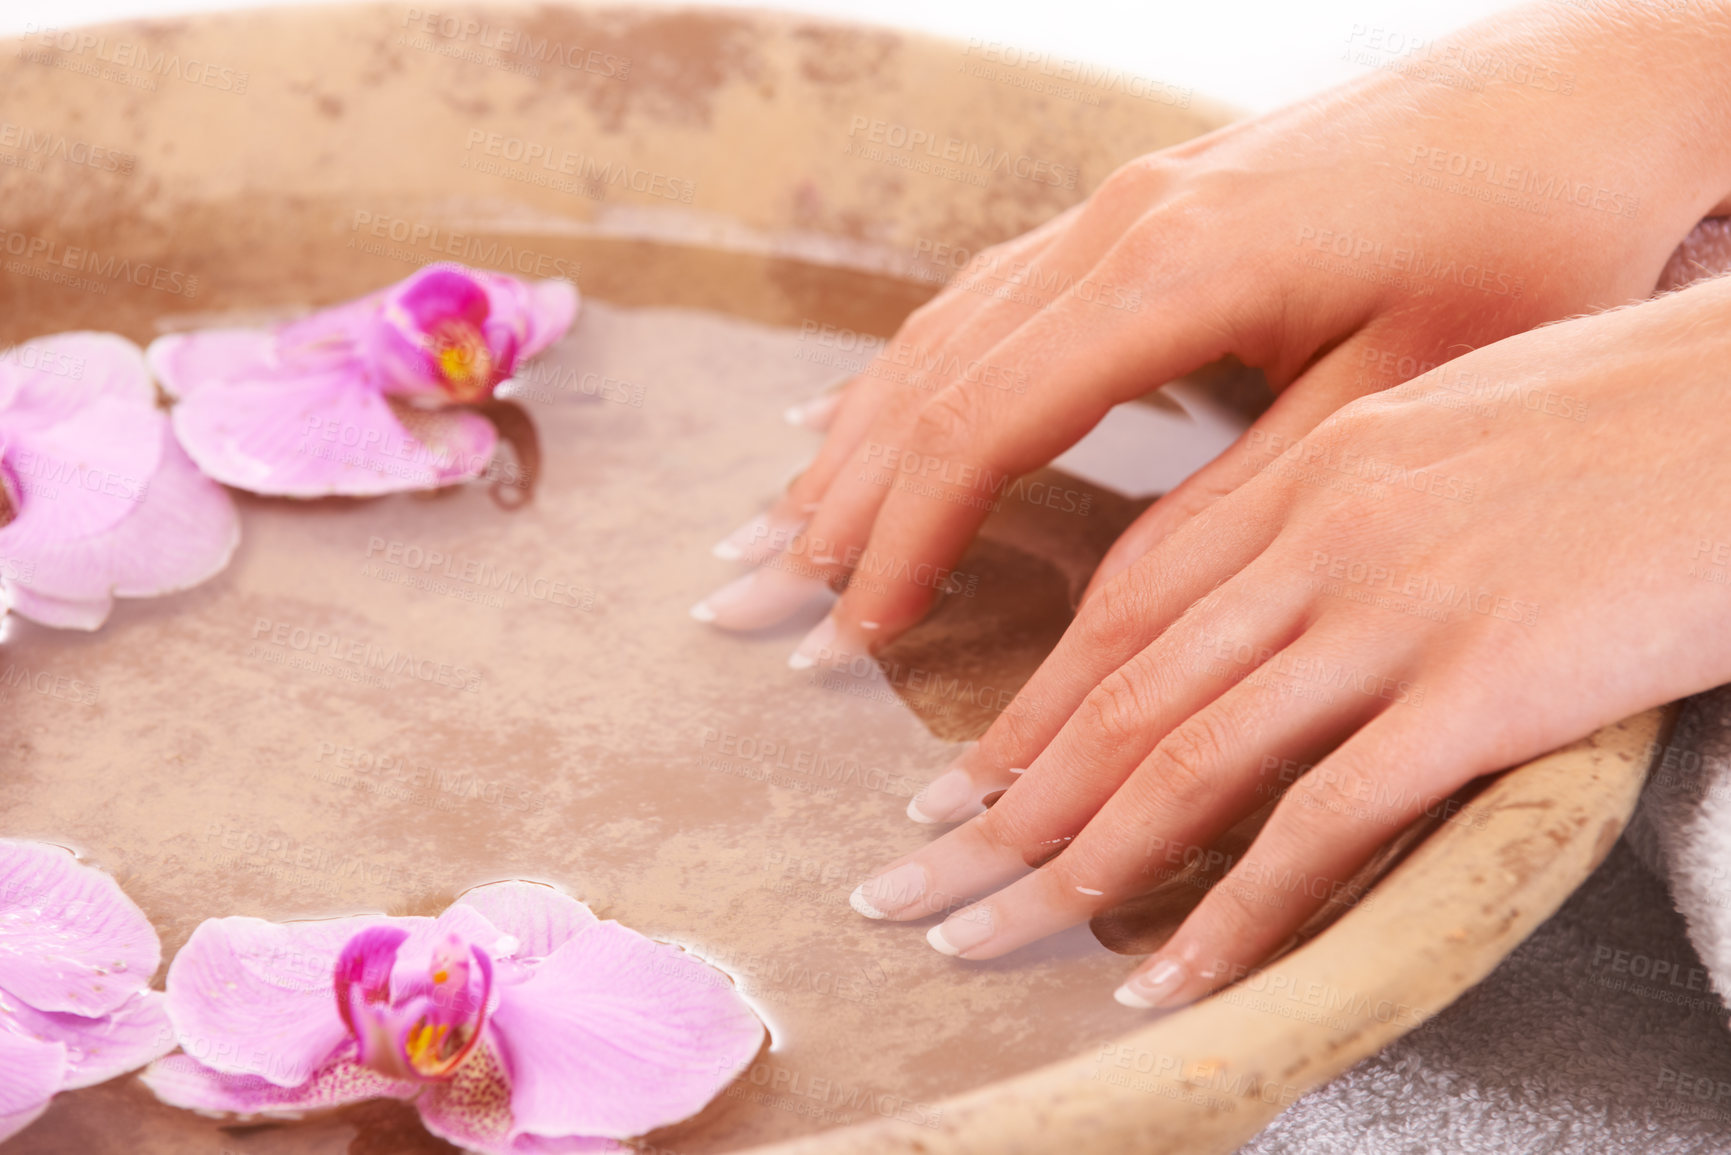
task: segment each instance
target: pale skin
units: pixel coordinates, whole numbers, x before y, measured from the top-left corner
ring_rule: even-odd
[[[1201,996],[1279,949],[1328,897],[1292,878],[1342,880],[1426,808],[1474,778],[1540,754],[1646,707],[1731,680],[1731,589],[1705,576],[1731,527],[1731,280],[1712,280],[1645,304],[1668,257],[1701,218],[1731,211],[1731,6],[1699,4],[1527,8],[1465,32],[1436,59],[1474,62],[1476,89],[1389,71],[1123,167],[1082,204],[990,255],[993,269],[1022,265],[1139,291],[1134,313],[1073,293],[1010,302],[954,286],[909,317],[898,339],[1026,377],[1021,393],[956,376],[866,372],[809,417],[828,426],[820,453],[753,538],[736,536],[733,553],[760,562],[800,526],[827,578],[842,583],[850,558],[953,567],[986,513],[974,477],[1023,473],[1054,458],[1118,403],[1229,353],[1264,371],[1279,397],[1243,439],[1152,507],[1112,548],[1061,643],[995,725],[909,808],[922,821],[967,821],[861,885],[855,907],[876,918],[915,919],[968,902],[930,933],[935,948],[974,959],[994,958],[1090,917],[1149,886],[1150,845],[1205,846],[1285,785],[1272,767],[1314,766],[1295,780],[1248,852],[1118,995],[1131,1006],[1173,1007]],[[935,594],[929,584],[888,579],[851,587],[795,657],[805,664],[868,650],[920,620]],[[708,599],[699,615],[725,628],[755,628],[783,615],[807,579],[773,564]],[[882,487],[860,463],[887,450],[960,464],[917,491]],[[1535,212],[1497,198],[1549,182],[1575,190]]]

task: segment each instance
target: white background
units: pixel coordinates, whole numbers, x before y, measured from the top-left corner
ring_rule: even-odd
[[[1353,75],[1358,69],[1343,59],[1349,37],[1358,29],[1378,27],[1425,40],[1509,6],[1508,0],[780,0],[774,3],[722,0],[717,6],[794,9],[842,19],[918,29],[964,40],[975,37],[1055,55],[1085,59],[1184,87],[1251,111],[1267,110]],[[284,0],[0,0],[0,35],[19,35],[33,26],[63,27],[115,19],[280,4]],[[402,0],[435,11],[439,0]]]

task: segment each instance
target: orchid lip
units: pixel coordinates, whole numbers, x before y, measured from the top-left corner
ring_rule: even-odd
[[[479,948],[451,937],[435,950],[425,978],[416,977],[397,985],[393,980],[401,950],[410,934],[399,927],[375,926],[355,934],[345,946],[335,968],[334,983],[338,1012],[356,1043],[356,1060],[362,1065],[394,1079],[434,1082],[449,1080],[473,1053],[482,1036],[493,986],[493,969],[490,958]]]

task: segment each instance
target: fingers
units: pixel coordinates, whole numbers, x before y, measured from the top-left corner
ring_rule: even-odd
[[[1247,568],[1267,548],[1278,524],[1277,510],[1253,509],[1247,500],[1221,516],[1211,516],[1185,528],[1168,546],[1148,555],[1081,610],[1054,649],[974,748],[917,797],[909,817],[928,822],[960,822],[980,812],[986,795],[1003,788],[1037,760],[1107,677],[1127,664],[1227,578]]]
[[[1369,330],[1329,352],[1281,392],[1269,409],[1227,449],[1149,507],[1120,536],[1101,561],[1082,598],[1084,602],[1111,579],[1193,517],[1250,479],[1290,444],[1307,436],[1326,418],[1357,397],[1397,383],[1396,378],[1365,372],[1368,354],[1377,363],[1385,358],[1377,344],[1393,344]],[[1394,364],[1410,363],[1415,369],[1426,362],[1417,355],[1387,358]]]
[[[1116,403],[1146,391],[1148,381],[1171,379],[1222,354],[1227,339],[1219,327],[1205,323],[1194,291],[1186,309],[1156,307],[1151,315],[1114,312],[1072,295],[1041,311],[987,352],[986,364],[1015,366],[1031,385],[1022,393],[984,381],[956,380],[919,410],[907,430],[873,437],[874,453],[836,481],[813,520],[813,532],[839,544],[843,564],[864,580],[852,581],[833,615],[833,637],[856,651],[879,639],[891,637],[918,621],[942,589],[932,575],[949,571],[987,514],[1010,495],[1017,478],[1079,440]],[[1097,271],[1089,276],[1110,282],[1114,273]]]
[[[710,595],[691,609],[693,618],[729,630],[754,630],[778,623],[824,595],[835,567],[813,564],[810,559],[830,557],[828,544],[802,533],[841,465],[887,406],[895,408],[895,394],[917,388],[892,361],[897,354],[886,349],[860,374],[784,414],[790,423],[823,429],[828,435],[817,457],[771,508],[746,522],[714,546],[711,552],[719,558],[755,566],[772,565],[784,572],[760,578],[748,574]],[[958,278],[958,283],[915,312],[898,335],[894,349],[940,348],[953,330],[973,315],[994,305],[994,298],[965,292],[969,282]],[[992,266],[1018,266],[1037,259],[1063,232],[1076,214],[1072,209],[1028,234],[983,253],[979,259]]]
[[[1237,979],[1285,943],[1311,916],[1329,902],[1356,903],[1362,896],[1342,887],[1376,851],[1438,801],[1474,777],[1497,769],[1491,743],[1467,726],[1468,712],[1394,705],[1296,782],[1246,854],[1158,953],[1148,960],[1118,991],[1117,999],[1129,1006],[1166,1008],[1183,1005]],[[1439,725],[1444,715],[1464,720],[1446,728]],[[1441,706],[1433,696],[1426,705]]]
[[[1203,798],[1212,776],[1242,770],[1244,753],[1262,743],[1257,755],[1282,747],[1280,727],[1291,744],[1309,740],[1315,714],[1269,699],[1254,674],[1273,649],[1245,646],[1243,663],[1236,661],[1237,645],[1221,646],[1219,629],[1244,629],[1244,636],[1279,638],[1296,629],[1295,608],[1259,598],[1254,582],[1237,587],[1251,595],[1226,610],[1186,617],[1094,691],[1044,755],[985,813],[868,880],[857,893],[871,909],[855,906],[872,917],[917,918],[972,896],[987,893],[1055,856],[1073,854],[1072,840],[1129,780],[1154,778],[1164,790],[1183,796],[1181,825],[1209,825],[1220,816],[1208,808],[1237,806],[1231,789],[1222,788],[1214,803]],[[1106,906],[1120,887],[1077,883],[1099,893],[1090,900]],[[1315,647],[1299,646],[1294,649],[1301,658]],[[1340,716],[1343,725],[1355,717],[1349,709]],[[1241,815],[1226,815],[1221,830]]]
[[[1273,785],[1272,770],[1285,759],[1336,743],[1387,704],[1360,695],[1289,700],[1275,684],[1252,676],[1174,727],[1094,812],[1063,852],[1038,869],[978,903],[957,912],[928,935],[934,948],[976,960],[996,957],[1099,914],[1163,881],[1160,871],[1170,848],[1205,850],[1221,834],[1260,805]],[[1302,664],[1329,650],[1328,644],[1305,639],[1279,657]],[[1050,797],[1029,802],[1030,814],[1043,814]],[[934,884],[944,889],[947,880],[934,871]],[[1017,792],[1013,789],[998,806],[1006,806]]]

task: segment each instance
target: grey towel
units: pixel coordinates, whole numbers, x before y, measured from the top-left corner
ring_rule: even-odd
[[[1730,686],[1692,699],[1657,764],[1627,837],[1565,906],[1477,987],[1432,1021],[1298,1102],[1241,1151],[1241,1155],[1457,1155],[1532,1153],[1676,1155],[1731,1152],[1731,1037],[1721,993],[1731,993],[1731,693]]]

